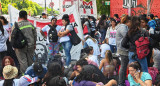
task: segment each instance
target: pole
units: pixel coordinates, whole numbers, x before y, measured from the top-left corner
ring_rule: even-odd
[[[47,9],[46,8],[46,0],[45,1],[45,13]]]
[[[51,6],[51,14],[53,17],[53,6]],[[52,0],[51,0],[51,2],[52,4]]]
[[[132,5],[131,0],[129,0],[128,9],[128,15],[131,16],[131,9]]]
[[[147,17],[150,13],[150,4],[151,0],[147,0]]]

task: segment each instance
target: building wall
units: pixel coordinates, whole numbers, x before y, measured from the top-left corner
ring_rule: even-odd
[[[125,5],[127,8],[127,4],[126,6],[125,1],[127,3],[128,0],[110,0],[111,3],[110,8],[111,8],[110,13],[110,15],[112,18],[114,14],[119,14],[120,17],[122,14],[128,14],[128,9],[123,6]],[[130,0],[134,3],[132,3],[134,7],[135,5],[137,6],[132,8],[132,13],[131,11],[132,15],[137,15],[138,16],[142,14],[147,14],[147,0]],[[160,0],[151,0],[151,4],[150,2],[151,7],[151,11],[149,11],[153,14],[158,16],[159,18],[160,16],[160,4],[159,6]]]

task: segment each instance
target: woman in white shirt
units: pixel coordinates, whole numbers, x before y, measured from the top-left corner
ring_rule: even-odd
[[[116,44],[116,31],[117,33],[116,26],[117,24],[115,19],[112,19],[111,22],[111,28],[110,26],[107,30],[106,38],[107,42],[110,46],[110,48],[112,52],[112,53],[116,53],[117,49]]]
[[[62,20],[63,26],[59,32],[58,33],[59,38],[60,36],[60,40],[59,40],[63,47],[65,52],[66,58],[66,66],[70,66],[69,65],[71,61],[71,56],[70,52],[72,47],[72,44],[68,35],[73,29],[73,27],[74,26],[70,25],[70,22],[68,14],[64,14],[66,15],[63,15]]]

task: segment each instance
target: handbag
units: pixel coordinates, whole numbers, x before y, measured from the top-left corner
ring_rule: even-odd
[[[67,34],[69,35],[70,40],[72,44],[72,45],[76,46],[77,45],[81,42],[81,40],[75,31],[73,27],[73,30],[69,32],[71,33]]]
[[[121,43],[122,47],[123,47],[127,49],[129,48],[129,40],[127,34],[128,36],[128,32],[122,40]]]

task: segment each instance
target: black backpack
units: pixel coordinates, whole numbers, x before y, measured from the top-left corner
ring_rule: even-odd
[[[54,26],[48,25],[50,28],[49,32],[48,33],[49,42],[57,42],[58,40],[57,30],[56,29],[57,25]]]
[[[11,44],[13,48],[22,49],[23,48],[28,44],[27,41],[26,37],[24,35],[21,30],[20,30],[17,22],[15,22],[15,27],[11,35]]]

